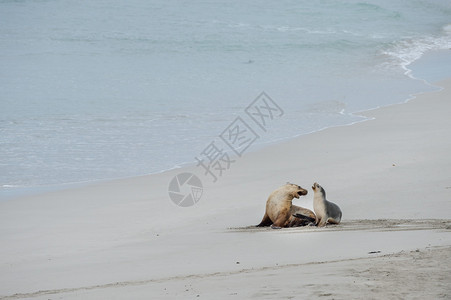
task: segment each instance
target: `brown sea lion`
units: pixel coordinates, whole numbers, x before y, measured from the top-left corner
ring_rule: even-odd
[[[309,210],[292,204],[293,198],[298,198],[308,193],[308,191],[295,184],[287,183],[271,193],[266,203],[266,210],[263,218],[261,222],[257,227],[271,226],[272,228],[276,228],[300,226],[306,225],[306,222],[313,222],[316,218],[315,214]],[[293,216],[297,214],[297,217]]]

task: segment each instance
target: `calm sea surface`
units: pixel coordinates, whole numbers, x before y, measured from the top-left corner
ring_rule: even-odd
[[[329,127],[363,121],[355,112],[404,101],[414,93],[429,91],[433,88],[408,71],[411,64],[432,51],[451,48],[451,2],[443,0],[413,1],[409,0],[339,1],[187,1],[146,0],[72,1],[67,0],[11,1],[1,0],[0,5],[0,191],[148,174],[191,162],[239,116],[243,115],[246,107],[263,91],[284,111],[283,116],[276,119],[264,129],[253,127],[259,137],[254,147]]]

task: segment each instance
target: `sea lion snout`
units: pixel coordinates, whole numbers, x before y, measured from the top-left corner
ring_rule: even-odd
[[[299,190],[298,193],[299,196],[307,195],[308,193],[308,191],[304,189],[301,188],[300,192]]]

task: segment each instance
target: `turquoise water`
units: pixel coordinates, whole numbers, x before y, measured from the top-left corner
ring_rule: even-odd
[[[153,173],[191,162],[264,90],[284,110],[284,115],[270,124],[266,132],[258,130],[258,144],[262,145],[329,127],[353,123],[364,120],[354,112],[405,101],[412,94],[433,89],[409,70],[410,65],[426,54],[451,48],[451,1],[188,1],[29,1],[0,1],[0,187],[4,189],[56,185]],[[437,78],[427,75],[428,63],[420,68],[428,81]]]

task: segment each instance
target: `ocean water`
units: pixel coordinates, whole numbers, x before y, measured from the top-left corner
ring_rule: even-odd
[[[274,120],[265,131],[255,129],[259,136],[256,147],[319,130],[326,127],[344,125],[365,120],[355,112],[405,101],[413,94],[434,89],[409,70],[410,65],[433,51],[451,48],[451,2],[446,0],[302,1],[230,1],[100,0],[96,1],[42,0],[0,0],[0,191],[134,176],[158,172],[188,163],[194,163],[197,156],[263,91],[284,111],[283,116]]]

